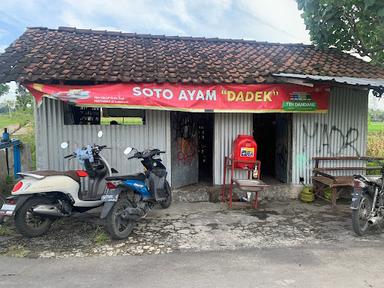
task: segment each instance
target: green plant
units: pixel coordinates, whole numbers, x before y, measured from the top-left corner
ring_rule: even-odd
[[[35,135],[34,130],[32,127],[32,132],[28,134],[21,135],[17,135],[17,139],[18,139],[24,144],[28,144],[30,148],[31,153],[32,163],[33,164],[31,168],[34,169],[36,168],[36,152]]]
[[[102,227],[98,226],[97,227],[93,235],[93,239],[94,241],[97,245],[101,245],[107,242],[109,239],[108,235],[106,233]]]
[[[15,234],[13,230],[9,228],[11,227],[8,226],[3,224],[1,225],[0,226],[0,236],[11,236]]]
[[[13,176],[7,175],[4,182],[2,183],[1,184],[1,192],[5,197],[9,196],[12,189],[15,183],[15,178],[14,180]]]
[[[9,92],[9,86],[6,84],[0,84],[0,97],[5,94]]]
[[[28,256],[30,253],[31,252],[22,246],[20,245],[13,245],[8,248],[6,253],[4,254],[7,256],[16,257],[20,257],[20,258]]]

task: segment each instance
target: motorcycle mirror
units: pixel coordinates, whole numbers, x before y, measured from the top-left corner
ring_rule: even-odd
[[[124,154],[127,155],[134,149],[132,147],[128,147],[124,150]]]
[[[97,136],[99,138],[101,138],[103,135],[103,131],[98,131]]]
[[[64,149],[68,148],[69,145],[68,142],[62,142],[60,146],[61,146],[62,149]]]

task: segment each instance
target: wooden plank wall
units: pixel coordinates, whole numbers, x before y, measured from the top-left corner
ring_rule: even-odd
[[[7,176],[13,177],[14,173],[13,168],[14,170],[13,153],[13,148],[9,148],[8,151],[9,169],[9,173],[8,175],[6,160],[6,153],[5,149],[0,150],[0,185],[2,185],[6,180]],[[31,149],[29,145],[24,143],[21,149],[21,171],[28,171],[32,169],[33,165],[33,163],[31,155]]]

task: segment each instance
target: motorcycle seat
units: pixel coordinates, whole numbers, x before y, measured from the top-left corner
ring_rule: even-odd
[[[106,181],[126,180],[135,180],[144,181],[146,178],[145,174],[141,173],[137,173],[137,174],[126,175],[114,176],[106,177]]]
[[[20,173],[18,173],[19,175],[24,176],[31,176],[29,177],[38,176],[42,176],[41,180],[42,179],[49,176],[66,176],[72,178],[74,181],[79,182],[80,182],[80,178],[77,173],[76,170],[58,171],[52,170],[39,170],[37,171],[31,171]],[[36,177],[39,178],[41,177]]]
[[[383,181],[381,177],[375,176],[377,177],[367,176],[366,175],[367,180],[372,183],[377,185],[378,186],[382,186],[382,181]]]

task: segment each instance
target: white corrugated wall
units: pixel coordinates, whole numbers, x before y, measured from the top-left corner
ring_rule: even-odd
[[[228,156],[231,152],[232,148],[232,143],[238,134],[252,135],[253,131],[253,114],[247,113],[242,114],[238,113],[216,113],[214,120],[214,157],[213,161],[214,177],[214,185],[222,184],[223,176],[223,168],[224,156]]]
[[[292,182],[296,184],[299,183],[299,178],[304,177],[306,183],[310,183],[311,179],[313,164],[312,157],[317,156],[325,157],[330,156],[365,156],[367,145],[367,135],[368,91],[348,88],[332,88],[328,113],[324,114],[293,114],[292,129],[293,134],[292,139],[293,143],[292,148]],[[352,162],[344,161],[339,161],[337,165],[344,166],[350,166]],[[326,167],[335,163],[324,163]],[[335,171],[330,173],[337,175]],[[349,172],[354,174],[354,171]]]
[[[76,147],[92,142],[109,145],[112,150],[106,150],[102,153],[120,173],[130,173],[139,171],[143,168],[138,161],[125,159],[123,153],[124,147],[131,146],[141,149],[152,147],[163,149],[169,152],[163,158],[167,167],[171,172],[170,113],[169,111],[146,110],[146,126],[126,126],[122,125],[110,126],[86,125],[64,125],[63,107],[62,103],[56,100],[44,98],[43,103],[36,111],[37,127],[37,168],[42,169],[71,169],[80,167],[75,161],[68,161],[62,158]],[[367,132],[367,120],[368,92],[363,90],[340,88],[333,88],[331,94],[329,112],[325,114],[293,114],[292,121],[292,183],[299,183],[299,177],[304,177],[306,183],[310,183],[313,168],[312,157],[317,156],[353,156],[366,154]],[[214,124],[214,156],[213,166],[214,184],[222,184],[224,154],[229,156],[234,138],[239,134],[245,134],[252,135],[253,125],[253,115],[249,113],[215,113]],[[70,141],[70,148],[65,150],[59,149],[62,141]],[[105,133],[102,139],[97,138],[97,133],[100,129]],[[348,165],[348,163],[340,163],[340,165]]]
[[[55,169],[59,170],[72,169],[78,169],[79,165],[76,160],[69,160],[63,159],[64,155],[69,154],[77,147],[87,144],[104,144],[112,148],[102,152],[111,165],[121,173],[130,173],[139,172],[143,170],[141,163],[137,159],[127,160],[122,151],[128,146],[134,147],[140,150],[147,148],[158,148],[168,152],[162,157],[166,166],[170,169],[170,151],[171,147],[170,142],[170,113],[167,111],[146,110],[146,124],[142,126],[114,125],[64,125],[63,107],[63,103],[52,99],[44,98],[42,105],[36,110],[37,136],[37,169]],[[62,150],[59,145],[64,141],[69,141],[70,145],[68,149]],[[97,138],[97,134],[100,129],[104,134],[102,138]],[[169,172],[169,181],[171,180],[171,176]]]

